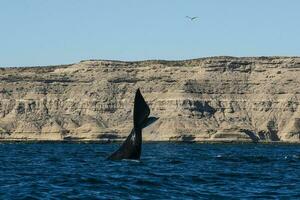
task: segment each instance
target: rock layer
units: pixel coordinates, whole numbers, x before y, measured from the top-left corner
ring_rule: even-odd
[[[40,67],[0,68],[0,140],[121,140],[128,134],[132,126],[133,97],[136,89],[140,88],[151,108],[152,114],[160,118],[155,124],[145,129],[143,136],[144,140],[159,141],[275,141],[300,142],[300,91],[299,87],[300,77],[300,57],[211,57],[181,61],[163,61],[159,60],[132,62],[91,60],[69,65]]]

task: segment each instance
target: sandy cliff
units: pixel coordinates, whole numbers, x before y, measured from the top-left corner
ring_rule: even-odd
[[[114,140],[123,139],[130,131],[132,124],[132,109],[135,90],[140,87],[145,99],[149,102],[153,115],[160,117],[158,121],[150,127],[146,128],[143,135],[144,140],[171,141],[278,141],[300,142],[300,57],[247,57],[243,58],[227,57],[206,58],[182,61],[152,61],[130,62],[92,60],[64,66],[14,68],[0,68],[0,139],[5,140],[25,140],[29,139],[46,140],[69,140],[73,139],[88,140]]]

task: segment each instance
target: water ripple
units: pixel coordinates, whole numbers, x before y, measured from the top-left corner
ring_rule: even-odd
[[[154,143],[144,144],[142,160],[138,162],[127,160],[117,162],[105,160],[109,153],[117,148],[118,144],[74,144],[52,143],[42,144],[2,143],[0,147],[0,199],[159,199],[279,199],[299,199],[300,195],[300,150],[299,145],[229,144],[186,144]]]

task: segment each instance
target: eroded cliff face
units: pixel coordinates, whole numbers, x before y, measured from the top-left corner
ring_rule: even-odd
[[[72,139],[89,140],[120,140],[127,136],[132,126],[132,120],[133,100],[136,89],[140,88],[151,109],[152,115],[160,117],[157,122],[144,130],[143,135],[144,140],[164,141],[257,141],[279,141],[300,142],[300,82],[300,57],[247,57],[243,58],[225,57],[206,58],[182,61],[153,61],[131,62],[107,61],[83,61],[72,65],[43,67],[19,68],[0,68],[0,136],[2,140],[68,140]]]

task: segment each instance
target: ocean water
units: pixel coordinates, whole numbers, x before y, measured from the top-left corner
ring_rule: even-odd
[[[65,143],[0,143],[0,199],[260,199],[300,199],[300,145],[266,144],[196,144],[174,143],[144,143],[141,161],[109,161],[104,159],[117,148],[119,144]]]

